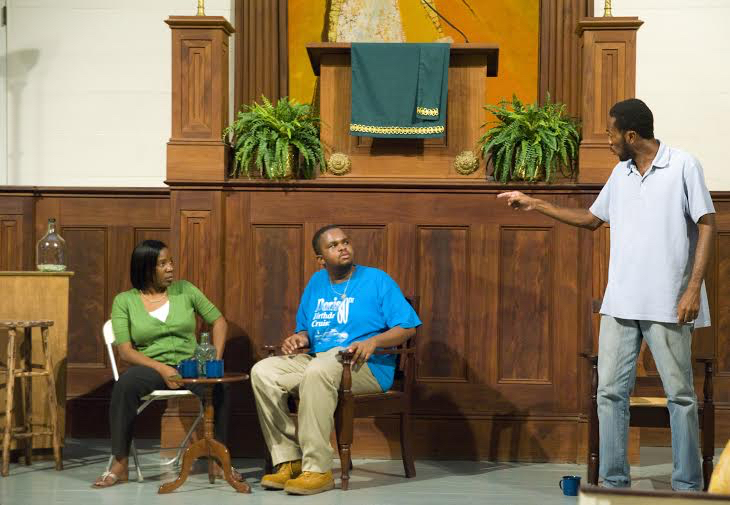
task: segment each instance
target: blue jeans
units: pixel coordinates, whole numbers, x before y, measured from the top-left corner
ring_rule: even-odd
[[[702,477],[699,448],[699,432],[696,396],[694,390],[691,357],[691,326],[640,320],[619,319],[604,315],[601,319],[598,361],[598,399],[600,476],[605,487],[629,487],[631,483],[627,452],[627,445],[629,422],[629,396],[634,386],[636,375],[636,362],[640,350],[642,337],[646,340],[655,362],[667,397],[671,428],[673,462],[672,489],[686,491],[702,489]]]

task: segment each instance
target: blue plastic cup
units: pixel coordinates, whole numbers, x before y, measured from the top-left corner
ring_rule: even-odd
[[[205,365],[205,369],[206,377],[211,378],[222,378],[224,374],[224,360],[208,360]]]
[[[198,378],[198,364],[196,360],[192,359],[187,359],[182,361],[181,361],[177,368],[179,373],[182,378]]]
[[[577,496],[580,485],[581,476],[564,476],[559,483],[559,486],[562,490],[564,495],[569,496]]]

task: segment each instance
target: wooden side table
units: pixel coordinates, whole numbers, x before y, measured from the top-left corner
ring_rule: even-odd
[[[213,388],[217,383],[239,382],[250,379],[248,374],[228,374],[221,378],[205,378],[187,379],[176,376],[170,379],[178,384],[202,384],[206,387],[203,399],[204,411],[204,438],[192,444],[184,453],[179,476],[176,480],[160,486],[158,493],[163,494],[172,492],[183,484],[189,476],[194,461],[201,457],[208,457],[208,467],[209,481],[212,485],[215,481],[214,459],[218,460],[223,470],[226,481],[237,491],[243,493],[251,493],[251,487],[244,481],[240,482],[233,479],[229,451],[223,444],[215,439],[213,433],[214,420],[213,395]]]
[[[55,322],[48,320],[37,321],[0,321],[0,329],[8,330],[7,359],[7,369],[1,370],[7,376],[5,417],[6,421],[3,439],[3,454],[1,474],[7,477],[9,470],[9,455],[11,439],[25,439],[25,464],[30,466],[32,453],[32,438],[40,436],[51,436],[56,470],[63,470],[60,446],[60,438],[57,408],[56,387],[48,340],[49,329]],[[49,405],[50,417],[50,428],[45,430],[33,429],[31,378],[44,375],[47,379],[46,397]],[[40,328],[44,362],[40,367],[34,368],[32,364],[31,332],[34,327]],[[21,380],[21,384],[24,427],[13,427],[15,382],[16,378]],[[16,364],[16,350],[19,342],[22,343],[19,358]]]

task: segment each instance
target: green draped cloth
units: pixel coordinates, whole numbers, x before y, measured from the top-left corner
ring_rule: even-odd
[[[350,135],[385,138],[417,138],[442,137],[445,133],[449,56],[450,44],[434,43],[427,44],[405,43],[351,43],[352,86]]]

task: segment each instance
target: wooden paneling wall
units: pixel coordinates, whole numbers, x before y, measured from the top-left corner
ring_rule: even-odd
[[[34,225],[34,206],[35,202],[32,196],[26,193],[15,196],[0,198],[0,270],[10,271],[35,269],[34,260],[35,256]]]
[[[224,310],[230,326],[225,369],[246,371],[262,356],[260,345],[279,341],[292,330],[301,291],[317,267],[309,240],[318,227],[336,220],[352,235],[358,262],[386,269],[405,291],[422,297],[414,424],[418,457],[575,461],[583,458],[588,391],[588,370],[578,352],[597,348],[597,319],[591,314],[591,300],[603,293],[608,255],[608,228],[592,233],[563,225],[534,213],[513,212],[495,198],[500,186],[483,184],[339,184],[323,181],[275,185],[250,181],[194,190],[183,186],[168,190],[46,190],[0,189],[0,221],[7,223],[0,237],[0,264],[32,268],[35,239],[44,233],[47,217],[56,217],[69,247],[70,266],[76,273],[72,281],[69,335],[67,433],[75,437],[108,437],[108,404],[112,377],[100,330],[115,294],[128,288],[128,257],[135,243],[145,238],[159,238],[171,244],[179,276],[193,281]],[[730,193],[712,194],[718,213],[718,234],[708,280],[713,326],[696,332],[693,344],[696,355],[716,355],[717,441],[724,442],[730,435],[730,293],[720,280],[730,275]],[[235,455],[260,456],[263,449],[249,383],[234,387],[231,447]],[[355,455],[399,457],[396,418],[358,420]],[[598,193],[598,186],[555,186],[530,190],[559,205],[587,207]],[[641,353],[637,391],[642,394],[661,394],[661,386],[648,353]],[[179,432],[180,417],[189,416],[186,408],[172,405],[163,418],[163,439]],[[159,436],[161,405],[137,422],[139,435]],[[642,440],[666,443],[666,435],[647,432]]]
[[[575,461],[583,458],[589,372],[578,352],[597,349],[590,301],[602,293],[606,277],[608,229],[592,233],[557,223],[535,213],[513,212],[495,199],[499,187],[464,183],[447,187],[424,184],[341,184],[321,181],[288,184],[278,187],[269,183],[228,182],[219,202],[208,189],[172,188],[174,206],[210,213],[226,223],[222,262],[210,262],[206,275],[222,279],[224,311],[231,324],[231,341],[226,353],[226,369],[247,370],[261,356],[261,345],[278,342],[292,330],[300,294],[317,265],[309,242],[315,229],[336,219],[352,235],[358,261],[386,269],[406,292],[420,296],[423,326],[419,332],[415,421],[418,457],[439,458],[478,458]],[[397,420],[389,418],[359,420],[355,453],[361,456],[398,456]],[[250,436],[230,438],[234,454],[258,456],[263,449],[248,383],[234,393],[234,425]],[[586,208],[596,196],[599,187],[555,187],[532,190],[556,204]],[[718,366],[719,420],[730,405],[730,384],[722,383],[723,365]],[[200,234],[198,239],[181,243],[180,256],[199,254],[209,239]],[[642,371],[638,390],[657,389],[658,378]],[[696,337],[695,352],[705,354],[715,349],[705,343],[704,330]],[[730,211],[725,195],[715,195],[720,213]],[[165,420],[171,432],[180,433],[174,415]],[[719,295],[712,279],[707,284],[716,305]],[[730,228],[730,217],[720,230],[718,246]],[[713,269],[725,268],[721,249]],[[718,441],[729,434],[720,426]],[[720,346],[728,337],[718,336]]]
[[[101,330],[103,324],[110,316],[111,304],[116,294],[131,287],[129,280],[129,264],[131,251],[137,242],[149,238],[170,241],[170,214],[169,191],[165,189],[101,189],[97,188],[37,189],[30,190],[19,188],[19,192],[0,191],[0,220],[7,231],[0,235],[0,269],[34,269],[35,243],[46,231],[48,218],[56,218],[59,232],[66,241],[68,252],[68,269],[75,272],[70,284],[67,376],[67,433],[73,436],[108,436],[108,405],[113,377]],[[159,420],[151,415],[145,417],[155,421],[140,424],[140,433],[159,434]],[[7,227],[6,222],[21,223]]]

